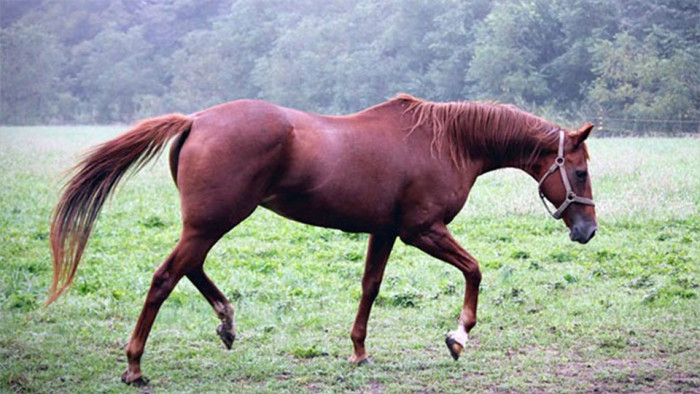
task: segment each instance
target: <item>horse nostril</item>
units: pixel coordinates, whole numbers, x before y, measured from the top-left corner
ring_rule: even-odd
[[[597,230],[597,228],[594,228],[591,232],[588,238],[588,240],[592,239],[595,235]]]
[[[587,229],[587,236],[584,237],[580,242],[584,244],[590,241],[595,235],[597,230],[597,226],[591,226],[591,227]]]

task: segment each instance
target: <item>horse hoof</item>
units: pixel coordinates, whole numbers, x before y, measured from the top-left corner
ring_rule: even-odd
[[[223,323],[218,325],[217,329],[217,333],[218,335],[224,343],[226,347],[226,348],[230,350],[235,339],[235,332],[230,331],[225,329]]]
[[[145,378],[140,374],[136,375],[127,370],[122,374],[121,379],[125,384],[137,387],[141,387],[146,386],[149,382],[149,380]]]
[[[354,355],[350,357],[349,357],[348,361],[352,364],[359,366],[368,365],[373,363],[370,357],[369,356],[359,357],[358,357]]]
[[[447,336],[445,341],[449,351],[454,360],[458,360],[461,352],[462,352],[463,348],[463,346],[450,336]]]

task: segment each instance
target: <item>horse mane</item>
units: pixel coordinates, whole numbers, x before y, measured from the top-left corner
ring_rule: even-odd
[[[558,133],[559,126],[521,110],[514,106],[490,102],[472,102],[466,101],[439,103],[422,100],[407,94],[399,94],[393,99],[408,104],[405,111],[414,117],[410,133],[423,126],[432,129],[433,135],[431,150],[436,149],[439,153],[446,144],[452,161],[457,167],[463,168],[469,158],[480,158],[487,157],[498,162],[503,162],[521,159],[534,160],[543,149],[557,151]]]

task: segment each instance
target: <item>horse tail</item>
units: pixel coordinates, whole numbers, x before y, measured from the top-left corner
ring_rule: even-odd
[[[56,206],[51,219],[50,240],[53,258],[53,280],[46,305],[50,304],[58,298],[71,283],[93,227],[101,208],[118,183],[131,167],[134,173],[158,155],[171,138],[189,131],[193,122],[191,118],[181,114],[170,114],[163,116],[144,120],[125,133],[107,142],[93,148],[73,169],[73,175],[64,187],[61,198]]]

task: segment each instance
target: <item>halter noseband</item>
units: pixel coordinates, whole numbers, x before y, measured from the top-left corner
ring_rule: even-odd
[[[564,166],[565,162],[564,151],[565,134],[563,130],[559,130],[559,142],[558,153],[554,163],[549,169],[539,182],[538,188],[540,197],[548,213],[556,219],[561,219],[563,212],[573,203],[595,206],[594,201],[591,199],[578,196],[572,189]],[[566,197],[563,203],[557,208],[555,212],[552,212],[546,202],[544,194],[542,191],[542,185],[547,178],[557,170],[559,170],[561,174],[562,180],[566,193]]]

